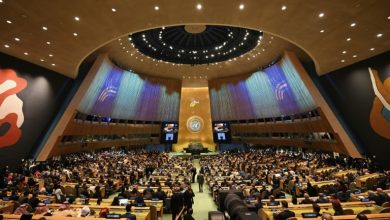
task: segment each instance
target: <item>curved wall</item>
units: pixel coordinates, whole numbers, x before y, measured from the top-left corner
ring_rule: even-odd
[[[94,79],[83,98],[78,108],[78,110],[84,113],[101,116],[119,119],[131,119],[151,121],[177,121],[179,113],[180,97],[181,81],[175,80],[158,78],[143,78],[139,75],[133,72],[121,69],[113,64],[106,58],[100,66]]]
[[[317,107],[307,88],[300,77],[294,65],[287,57],[283,57],[280,61],[271,66],[247,76],[230,77],[221,79],[214,79],[209,82],[212,114],[213,120],[229,120],[252,119],[270,117],[275,117],[283,115],[295,114],[312,110]]]

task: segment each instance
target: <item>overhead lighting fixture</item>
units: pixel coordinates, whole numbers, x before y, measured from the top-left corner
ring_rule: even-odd
[[[324,33],[325,31],[324,30],[320,30],[320,33]]]
[[[3,0],[0,0],[0,3],[3,3]]]
[[[390,20],[390,16],[388,16],[387,19]]]
[[[374,48],[370,48],[371,51],[374,51],[376,49]]]
[[[21,40],[19,38],[15,37],[14,40],[19,42]]]
[[[77,37],[79,35],[77,33],[73,33],[73,36]]]
[[[346,61],[343,59],[340,61],[343,63]]]
[[[348,52],[346,51],[342,51],[343,54],[346,54]]]
[[[114,8],[110,9],[113,11],[111,12],[116,12],[116,9]]]
[[[49,41],[47,41],[46,44],[49,45],[52,43]]]
[[[158,11],[159,10],[159,6],[154,6],[154,10]]]
[[[79,21],[80,19],[80,18],[76,16],[75,18],[74,16],[74,20]]]
[[[200,10],[202,9],[202,5],[198,3],[196,6],[197,9]]]
[[[40,59],[41,63],[42,62],[46,61],[44,59]]]
[[[49,57],[53,57],[53,54],[49,54]]]
[[[351,38],[347,38],[346,41],[351,41]]]
[[[320,18],[324,17],[325,14],[323,13],[319,13],[318,17]]]
[[[12,24],[12,21],[8,20],[6,20],[6,23],[11,24]]]
[[[353,58],[356,58],[357,56],[358,55],[353,55]]]
[[[356,23],[352,23],[351,22],[350,27],[355,27],[356,25]]]
[[[49,29],[45,26],[42,26],[42,29],[46,31],[47,30]]]
[[[245,6],[244,4],[240,4],[239,7],[240,10],[242,10],[246,7]]]
[[[57,64],[53,63],[50,65],[54,66]]]
[[[5,48],[9,48],[10,46],[6,44],[4,46]]]
[[[28,52],[24,52],[24,55],[27,55],[25,56],[29,55]]]
[[[382,33],[378,33],[376,36],[379,38],[383,36],[383,34]]]
[[[285,11],[287,8],[287,6],[283,5],[281,8],[282,11]]]

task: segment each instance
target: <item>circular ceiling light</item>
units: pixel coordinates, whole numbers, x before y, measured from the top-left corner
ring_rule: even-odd
[[[182,25],[169,27],[152,29],[141,32],[135,33],[129,36],[129,44],[136,48],[139,52],[154,59],[177,64],[188,64],[192,65],[207,64],[224,61],[238,57],[250,51],[257,46],[262,37],[263,33],[258,31],[242,28],[226,26],[206,25]]]

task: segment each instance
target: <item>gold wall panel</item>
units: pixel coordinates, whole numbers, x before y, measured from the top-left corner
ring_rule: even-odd
[[[182,151],[191,143],[202,143],[204,147],[212,151],[215,151],[215,145],[213,140],[211,120],[211,113],[209,91],[207,81],[200,79],[183,79],[182,83],[179,119],[179,130],[178,143],[173,146],[173,151]]]

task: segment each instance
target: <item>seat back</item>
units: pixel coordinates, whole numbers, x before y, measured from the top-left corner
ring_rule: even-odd
[[[381,209],[379,213],[390,213],[390,207],[385,208]]]
[[[350,209],[344,209],[343,211],[344,215],[354,215],[354,210]]]

